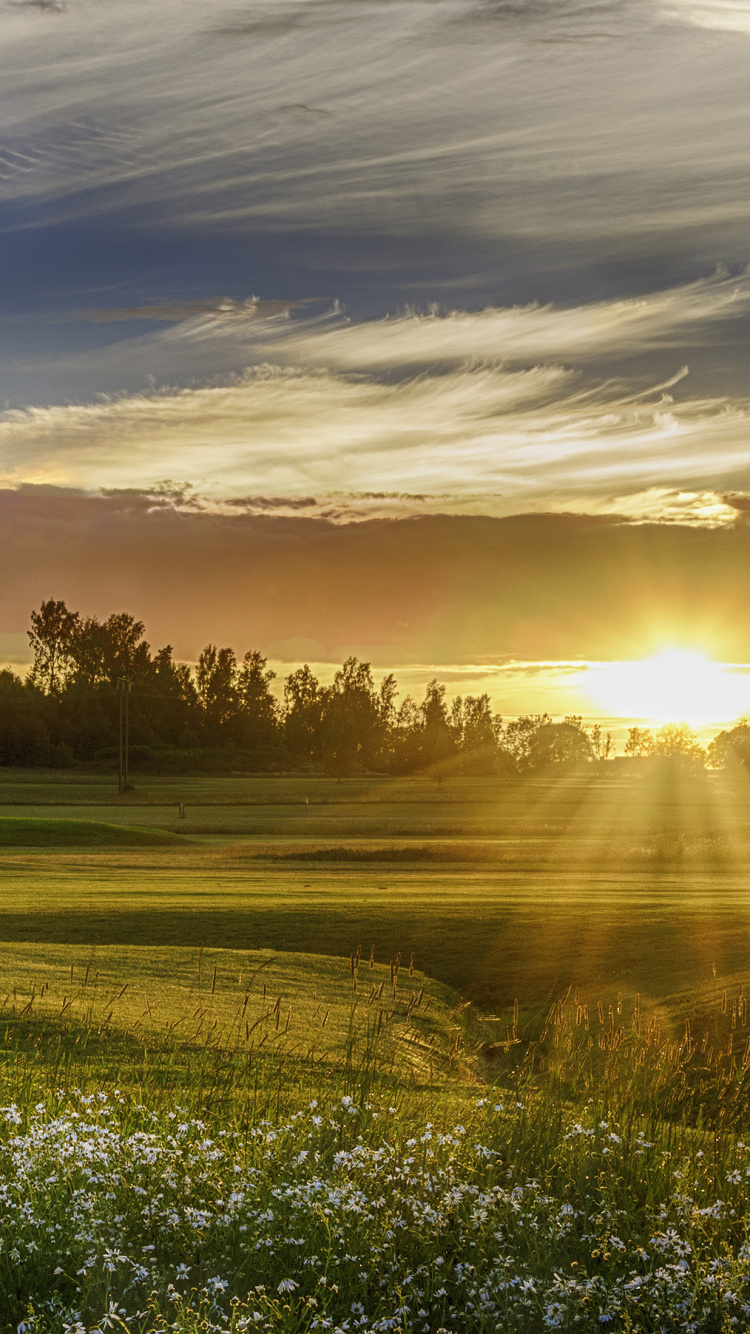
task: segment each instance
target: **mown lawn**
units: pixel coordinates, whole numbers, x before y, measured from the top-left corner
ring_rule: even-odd
[[[182,846],[178,849],[1,851],[0,856],[0,938],[7,942],[75,944],[79,946],[134,945],[281,950],[347,957],[359,946],[367,956],[373,946],[378,964],[413,954],[418,968],[485,1007],[508,1006],[516,999],[537,1006],[569,985],[602,990],[615,986],[659,1000],[690,987],[714,986],[716,977],[733,976],[748,968],[750,910],[745,877],[739,872],[710,873],[676,869],[646,872],[612,867],[582,872],[566,867],[529,872],[460,864],[310,863],[259,860],[231,847]]]

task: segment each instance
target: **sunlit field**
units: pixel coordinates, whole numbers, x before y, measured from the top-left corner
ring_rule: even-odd
[[[143,780],[122,800],[102,778],[6,772],[0,785],[0,1048],[2,1052],[0,1302],[9,1329],[36,1331],[351,1330],[725,1330],[750,1328],[750,1265],[746,1221],[750,1202],[749,1101],[750,786],[742,779],[613,765],[601,776],[558,781],[257,779]]]

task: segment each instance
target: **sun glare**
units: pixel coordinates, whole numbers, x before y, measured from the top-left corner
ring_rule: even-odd
[[[750,677],[725,664],[713,662],[700,652],[670,648],[648,660],[602,664],[593,671],[587,684],[592,697],[615,716],[642,719],[658,724],[681,721],[694,725],[710,722],[731,722],[750,707]]]

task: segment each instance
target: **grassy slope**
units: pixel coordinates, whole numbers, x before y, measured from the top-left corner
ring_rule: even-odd
[[[43,847],[58,848],[87,846],[96,847],[149,846],[167,846],[179,843],[179,836],[164,830],[122,825],[93,820],[49,818],[34,816],[0,816],[0,847]]]
[[[651,877],[615,869],[581,876],[568,870],[524,874],[468,868],[266,865],[201,847],[178,852],[5,852],[1,858],[0,937],[9,942],[134,945],[288,950],[348,956],[360,944],[366,956],[373,944],[378,963],[413,952],[419,969],[491,1007],[511,1005],[515,997],[534,1005],[571,984],[594,990],[614,986],[656,998],[703,983],[746,969],[750,913],[744,877],[659,872]]]
[[[70,945],[0,945],[0,1012],[9,1020],[50,1027],[61,1022],[97,1035],[124,1035],[151,1045],[177,1042],[181,1048],[209,1048],[242,1053],[254,1048],[285,1057],[315,1055],[316,1060],[342,1061],[351,1039],[359,1051],[382,1010],[388,1017],[381,1042],[381,1058],[396,1054],[419,1067],[430,1045],[438,1061],[452,1024],[450,1017],[458,998],[447,988],[403,967],[393,986],[388,967],[361,962],[354,980],[349,960],[311,954],[153,946],[105,946],[82,949]]]

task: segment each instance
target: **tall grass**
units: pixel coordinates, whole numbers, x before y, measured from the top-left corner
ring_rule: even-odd
[[[516,1005],[504,1018],[482,1023],[468,1006],[449,1014],[433,1065],[388,1038],[380,1003],[389,988],[414,982],[399,960],[381,977],[358,951],[349,962],[351,996],[344,1040],[324,1056],[277,1043],[251,1049],[240,1024],[221,1041],[188,1042],[170,1023],[138,1035],[90,1011],[38,1014],[25,1006],[5,1015],[0,1033],[0,1307],[9,1328],[44,1334],[120,1330],[141,1334],[255,1330],[435,1331],[650,1330],[720,1334],[750,1328],[750,1151],[738,1130],[748,1120],[745,994],[716,993],[710,1004],[669,1022],[632,999],[565,994],[539,1016]],[[417,992],[402,1001],[420,1055]],[[217,995],[221,981],[211,966],[202,976],[207,993]],[[280,1035],[282,1009],[274,1002],[266,1024]]]
[[[628,1110],[657,1116],[663,1120],[683,1119],[689,1123],[741,1128],[750,1124],[750,1030],[744,984],[738,984],[735,995],[721,989],[711,1003],[692,997],[670,1014],[662,1007],[643,1013],[640,996],[623,997],[622,993],[593,1001],[570,988],[541,1015],[531,1015],[524,1029],[519,1027],[517,1006],[513,1022],[506,1026],[505,1040],[482,1042],[479,1047],[480,1068],[485,1078],[514,1080],[520,1089],[543,1092],[545,1099],[579,1102],[595,1097],[617,1116]]]

